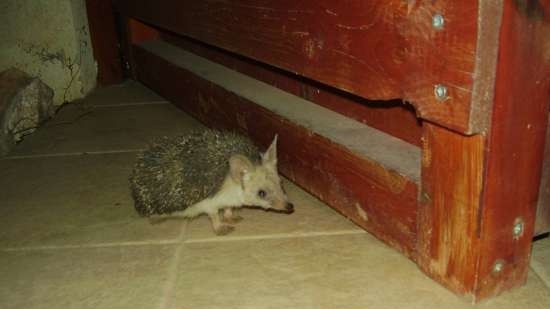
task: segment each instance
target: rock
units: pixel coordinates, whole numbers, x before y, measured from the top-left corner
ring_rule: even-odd
[[[53,90],[37,78],[33,78],[26,73],[14,68],[0,72],[0,157],[7,155],[16,143],[22,140],[23,136],[34,132],[39,125],[54,115],[55,109],[53,102]]]

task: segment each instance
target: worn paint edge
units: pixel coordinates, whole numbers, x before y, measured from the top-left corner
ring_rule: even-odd
[[[341,145],[362,156],[377,162],[385,168],[407,178],[416,184],[420,183],[420,149],[397,138],[352,119],[248,76],[193,54],[171,44],[158,40],[152,40],[137,45],[155,55],[177,66],[193,73],[225,89],[261,106],[330,140]],[[300,106],[302,112],[296,113],[296,106]]]
[[[474,82],[472,94],[468,128],[466,134],[485,133],[489,130],[495,89],[500,36],[500,28],[502,20],[503,10],[503,0],[478,0],[478,18],[477,41],[474,72],[473,78]]]

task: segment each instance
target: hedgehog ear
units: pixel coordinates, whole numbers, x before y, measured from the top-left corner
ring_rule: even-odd
[[[232,178],[244,188],[244,183],[243,179],[246,174],[252,171],[254,167],[251,161],[246,157],[242,155],[235,155],[230,158],[229,162],[230,168],[230,174]]]
[[[262,164],[265,165],[271,165],[275,167],[277,164],[277,143],[278,135],[276,134],[270,146],[262,156]]]

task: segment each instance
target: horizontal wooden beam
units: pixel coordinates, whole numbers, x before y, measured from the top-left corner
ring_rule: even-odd
[[[359,96],[374,100],[404,99],[414,105],[420,117],[464,133],[484,132],[487,128],[491,100],[498,36],[500,4],[493,1],[466,0],[462,1],[443,0],[439,1],[331,1],[327,0],[283,1],[243,0],[231,1],[115,0],[116,7],[124,14],[177,34],[195,39],[277,67]],[[447,88],[447,96],[440,101],[433,92],[437,84]],[[434,25],[434,20],[441,16],[442,26]]]
[[[160,34],[162,39],[195,54],[225,66],[261,81],[332,110],[415,145],[420,146],[421,130],[421,121],[417,118],[413,107],[399,100],[387,101],[372,101],[331,88],[318,83],[263,64],[201,43],[187,38],[164,32]]]
[[[414,256],[416,231],[417,184],[420,176],[420,152],[418,148],[403,141],[334,112],[276,88],[160,41],[153,41],[134,46],[137,75],[141,81],[208,125],[219,128],[239,129],[265,147],[275,134],[279,134],[280,166],[283,174],[339,211],[358,224],[409,256]]]

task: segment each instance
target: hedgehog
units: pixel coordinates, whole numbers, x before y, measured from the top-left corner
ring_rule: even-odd
[[[266,209],[273,209],[280,212],[292,213],[294,209],[283,189],[277,169],[277,156],[276,151],[277,135],[265,153],[261,153],[250,139],[235,132],[206,129],[172,137],[163,137],[153,141],[149,147],[138,155],[129,181],[136,211],[143,217],[168,216],[191,218],[207,213],[211,221],[214,232],[219,235],[226,235],[235,229],[231,224],[241,219],[233,214],[232,209],[247,206],[255,206]],[[223,209],[223,217],[219,217],[219,211]]]

